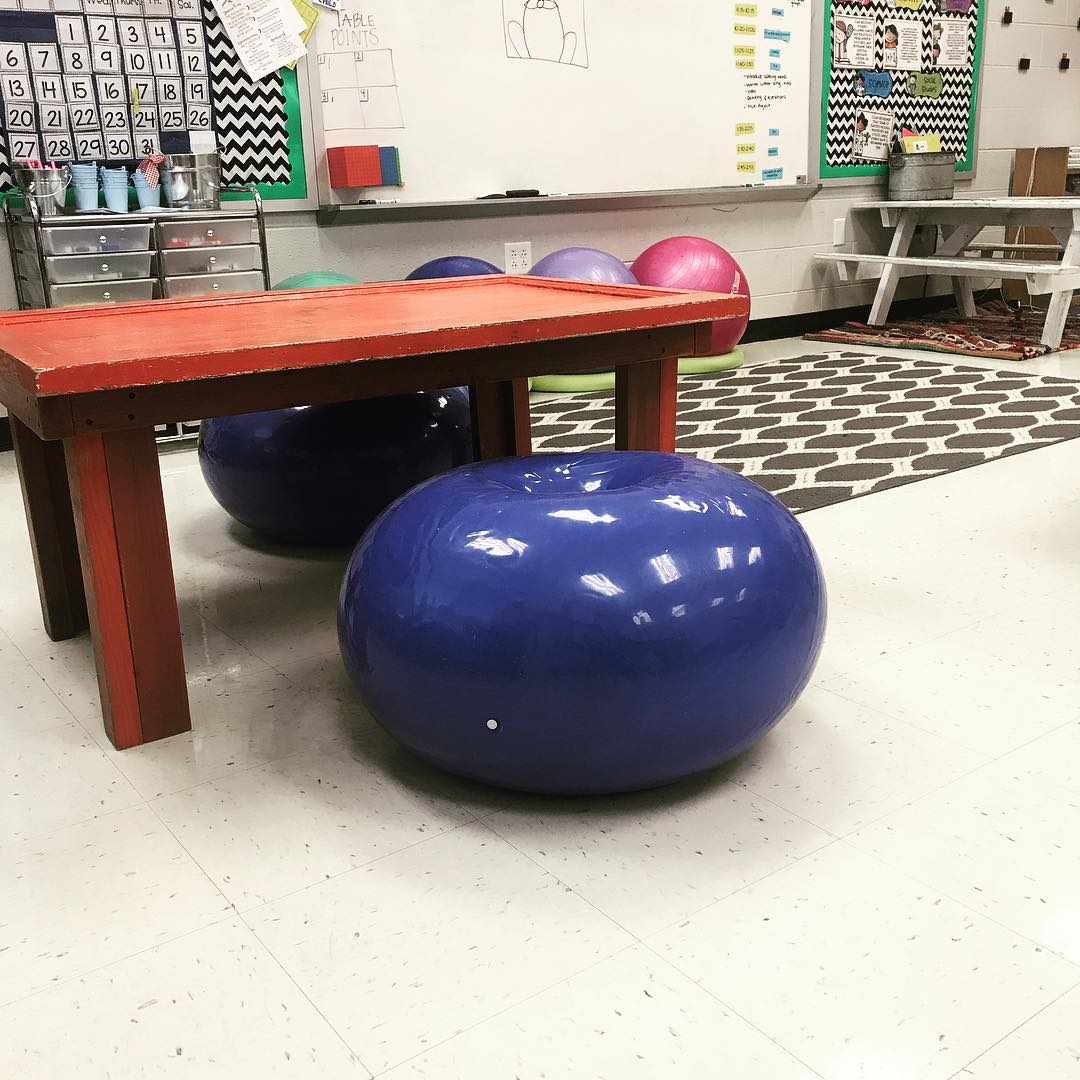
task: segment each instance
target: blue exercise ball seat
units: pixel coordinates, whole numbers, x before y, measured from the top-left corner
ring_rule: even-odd
[[[495,275],[504,273],[500,268],[485,260],[467,256],[452,255],[433,259],[417,268],[408,275],[405,280],[423,280],[469,276]]]
[[[198,454],[203,475],[215,499],[232,517],[264,536],[284,542],[308,545],[353,545],[373,519],[394,500],[420,482],[472,460],[471,429],[468,392],[463,387],[444,390],[244,414],[205,420],[201,426]]]
[[[813,547],[799,523],[770,493],[743,477],[701,460],[659,453],[600,452],[505,459],[466,466],[419,486],[387,510],[366,533],[349,562],[339,601],[339,640],[345,664],[368,709],[386,730],[421,756],[451,772],[504,787],[548,794],[621,793],[663,785],[719,764],[747,748],[782,718],[809,680],[821,646],[826,614],[825,586]]]

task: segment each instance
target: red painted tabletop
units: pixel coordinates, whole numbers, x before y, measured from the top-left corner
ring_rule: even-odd
[[[159,301],[123,305],[14,312],[0,316],[0,387],[9,380],[38,398],[163,383],[178,383],[222,376],[443,352],[733,318],[748,313],[746,297],[507,276],[432,280],[253,294],[226,298]]]

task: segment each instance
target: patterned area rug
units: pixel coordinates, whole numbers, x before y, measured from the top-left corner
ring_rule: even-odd
[[[963,319],[956,311],[927,316],[921,319],[889,323],[882,327],[873,327],[859,322],[849,322],[836,329],[805,334],[806,339],[876,348],[912,348],[1005,360],[1025,360],[1056,351],[1080,348],[1080,308],[1075,308],[1069,317],[1059,350],[1052,350],[1040,342],[1046,311],[1028,308],[1015,311],[999,300],[979,307],[979,316],[974,319]]]
[[[715,375],[680,378],[677,448],[745,474],[781,498],[793,511],[805,511],[1080,436],[1080,382],[925,361],[902,360],[848,353],[796,357]],[[577,394],[532,404],[534,451],[592,451],[612,444],[614,436],[614,403],[610,393]]]

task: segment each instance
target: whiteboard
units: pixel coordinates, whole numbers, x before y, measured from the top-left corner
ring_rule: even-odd
[[[342,0],[340,12],[323,10],[309,46],[314,129],[322,132],[322,148],[359,145],[397,146],[404,186],[331,190],[322,160],[320,189],[323,203],[354,203],[360,198],[428,203],[467,200],[512,189],[537,189],[544,195],[651,191],[729,186],[785,186],[805,182],[808,171],[812,35],[810,0],[741,3],[725,0]]]

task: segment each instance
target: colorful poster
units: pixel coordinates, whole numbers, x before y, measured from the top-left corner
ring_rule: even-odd
[[[886,110],[860,109],[856,113],[853,147],[853,157],[866,160],[883,161],[887,160],[892,139],[895,117],[892,112]]]
[[[875,67],[874,49],[875,22],[873,18],[844,15],[836,15],[833,22],[832,45],[833,67]]]
[[[952,67],[956,68],[967,67],[969,63],[969,35],[970,21],[965,18],[940,18],[933,21],[932,28],[932,43],[933,67]]]
[[[883,21],[883,37],[884,47],[882,68],[894,70],[916,71],[922,69],[922,45],[923,23],[916,19],[910,19],[885,17]]]

